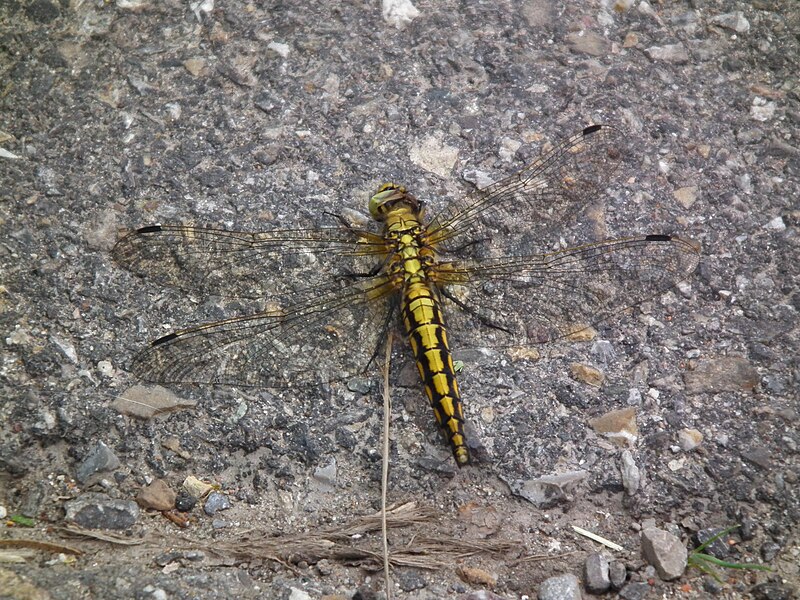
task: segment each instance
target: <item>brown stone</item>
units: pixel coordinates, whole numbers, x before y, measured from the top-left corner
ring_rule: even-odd
[[[177,495],[164,480],[157,479],[149,485],[142,487],[137,496],[136,500],[140,507],[147,509],[152,509],[162,511],[173,509]]]

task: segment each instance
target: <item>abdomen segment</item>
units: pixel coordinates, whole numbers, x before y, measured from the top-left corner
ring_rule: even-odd
[[[469,463],[469,453],[465,443],[463,410],[441,309],[438,299],[430,287],[421,281],[409,284],[403,297],[402,314],[405,328],[416,360],[417,366],[436,419],[451,446],[456,463],[461,466]]]

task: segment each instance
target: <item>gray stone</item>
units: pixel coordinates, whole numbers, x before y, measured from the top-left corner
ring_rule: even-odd
[[[772,541],[767,541],[762,545],[760,549],[760,553],[762,558],[765,562],[772,562],[780,551],[782,546]]]
[[[754,539],[757,531],[757,522],[749,515],[745,515],[740,518],[740,526],[737,532],[743,541],[748,541]]]
[[[765,470],[770,468],[771,464],[771,454],[768,448],[761,446],[755,446],[742,452],[742,457],[757,466]]]
[[[567,37],[567,41],[571,50],[575,53],[598,57],[605,56],[609,54],[611,46],[607,39],[596,33],[586,30],[585,31],[570,33]]]
[[[415,569],[401,569],[396,572],[395,579],[399,588],[405,592],[409,592],[425,588],[426,586],[426,581],[420,572]]]
[[[608,340],[598,340],[592,345],[591,352],[603,365],[607,365],[613,361],[616,355],[616,354],[612,345]]]
[[[755,127],[752,127],[740,130],[737,134],[737,140],[743,144],[755,144],[763,140],[765,134],[762,129]]]
[[[477,591],[471,592],[467,595],[463,597],[463,600],[505,600],[506,597],[498,595],[486,590],[479,590]]]
[[[693,10],[690,10],[672,17],[670,21],[674,26],[682,29],[690,33],[696,31],[700,24],[700,17],[697,11]]]
[[[662,61],[677,64],[685,64],[689,62],[689,56],[685,48],[680,44],[672,44],[663,46],[653,46],[645,50],[645,54],[652,60],[657,61]]]
[[[19,511],[25,517],[32,518],[36,518],[40,512],[40,508],[45,496],[46,488],[46,483],[43,481],[37,481],[27,492],[21,505]]]
[[[368,393],[371,389],[372,385],[372,381],[369,379],[361,378],[353,378],[347,381],[347,387],[350,391],[364,395]]]
[[[329,464],[323,467],[317,467],[314,472],[313,477],[323,485],[329,487],[335,486],[337,473],[337,464],[335,458]]]
[[[184,553],[177,551],[172,551],[170,552],[166,552],[156,556],[154,559],[154,561],[158,566],[163,567],[179,559],[184,557]]]
[[[643,554],[648,563],[654,566],[662,580],[671,580],[680,577],[686,569],[688,557],[688,553],[686,548],[679,538],[666,531],[652,527],[643,530],[641,536],[641,542]]]
[[[791,600],[797,597],[795,594],[796,590],[786,584],[775,582],[767,582],[756,585],[751,590],[753,600]]]
[[[211,492],[207,498],[203,508],[205,513],[211,517],[220,511],[230,509],[232,505],[231,504],[228,496],[219,492]]]
[[[623,486],[627,494],[631,496],[637,492],[640,486],[641,480],[641,476],[640,471],[634,460],[630,450],[624,450],[621,456],[620,469],[622,477]]]
[[[734,178],[734,180],[738,188],[743,192],[748,195],[752,193],[753,189],[752,179],[748,173],[745,173]],[[760,118],[757,120],[767,120],[773,116],[769,114],[770,110],[769,108],[761,107],[754,107],[750,109],[752,115],[755,108],[755,113],[760,117],[765,116],[766,118]]]
[[[704,577],[702,581],[703,589],[713,595],[717,595],[721,593],[724,588],[723,584],[717,581],[712,577]]]
[[[619,596],[622,600],[643,600],[647,595],[650,589],[650,585],[644,582],[632,582],[627,585],[620,591]]]
[[[586,590],[593,594],[602,594],[609,590],[611,583],[609,576],[609,562],[606,557],[599,553],[592,553],[587,556],[584,566],[584,577]]]
[[[97,493],[85,493],[75,499],[65,503],[66,519],[88,529],[114,529],[118,530],[130,528],[138,519],[140,512],[138,505],[133,501],[114,499],[105,494]]]
[[[737,12],[728,13],[715,16],[710,19],[710,23],[726,29],[732,30],[738,33],[747,33],[750,29],[750,24],[741,11],[735,11]]]
[[[574,471],[557,475],[546,476],[511,486],[513,491],[533,504],[541,508],[551,508],[570,499],[571,492],[577,484],[587,476],[587,471]]]
[[[564,574],[546,579],[539,585],[538,596],[539,600],[581,600],[582,596],[578,579],[575,575],[569,574]]]
[[[747,359],[736,357],[723,357],[715,359],[702,361],[691,371],[684,373],[684,382],[688,394],[712,393],[743,391],[752,391],[759,381],[758,371],[753,367]]]
[[[627,577],[627,570],[624,563],[620,561],[612,561],[609,566],[609,578],[612,587],[617,590],[621,589],[625,584]]]
[[[98,441],[76,470],[76,478],[81,484],[85,484],[96,474],[103,472],[109,472],[117,469],[120,465],[120,461],[109,447],[103,441]]]
[[[25,12],[28,17],[37,22],[44,23],[48,23],[58,18],[60,15],[59,7],[57,2],[51,2],[48,0],[35,0],[26,5]]]
[[[730,551],[726,542],[726,537],[722,536],[709,544],[704,548],[702,552],[713,556],[719,559],[726,559]],[[698,530],[695,536],[699,545],[707,542],[715,536],[719,534],[724,529],[716,528],[707,528]]]

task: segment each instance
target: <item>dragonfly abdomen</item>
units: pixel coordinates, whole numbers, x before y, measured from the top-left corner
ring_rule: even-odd
[[[465,441],[463,408],[455,376],[455,372],[444,323],[443,315],[437,295],[425,279],[421,278],[406,285],[401,310],[404,324],[424,387],[438,423],[450,443],[457,465],[462,466],[469,462],[469,454]]]

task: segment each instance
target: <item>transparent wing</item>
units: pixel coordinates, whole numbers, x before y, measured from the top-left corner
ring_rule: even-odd
[[[322,287],[307,290],[296,296],[296,302],[286,310],[277,309],[202,325],[170,334],[157,340],[133,359],[130,370],[142,379],[163,383],[201,383],[273,387],[278,388],[357,375],[368,367],[386,331],[396,303],[391,300],[394,287],[386,276],[380,275],[375,277],[337,279]]]
[[[472,257],[489,257],[493,248],[501,248],[505,255],[530,253],[530,247],[546,248],[553,239],[553,234],[563,230],[566,223],[578,213],[581,206],[604,189],[609,179],[621,162],[626,146],[624,136],[620,130],[606,125],[592,125],[562,141],[541,157],[518,172],[506,178],[449,205],[447,209],[433,219],[429,227],[428,240],[443,253],[454,252]]]
[[[548,342],[602,321],[623,309],[648,299],[670,288],[694,271],[699,261],[699,248],[695,243],[668,235],[650,235],[607,241],[547,254],[447,262],[437,265],[434,276],[450,306],[447,315],[450,334],[456,345],[517,346]]]
[[[186,226],[163,225],[141,228],[121,239],[113,249],[112,256],[118,264],[137,274],[160,283],[191,291],[232,297],[265,299],[286,296],[319,277],[319,273],[342,275],[367,272],[376,264],[376,255],[385,255],[387,250],[383,238],[369,232],[344,227],[313,229],[279,230],[255,233]]]

